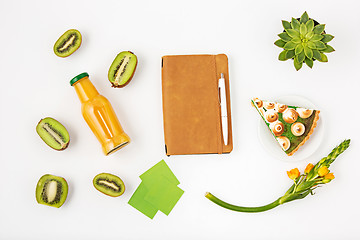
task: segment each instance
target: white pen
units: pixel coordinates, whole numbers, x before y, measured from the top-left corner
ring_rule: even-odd
[[[221,77],[219,80],[218,86],[220,91],[219,90],[220,98],[219,96],[221,113],[221,118],[222,132],[224,141],[224,145],[227,145],[228,143],[228,125],[227,108],[226,95],[225,82],[224,75],[225,74],[221,73]]]

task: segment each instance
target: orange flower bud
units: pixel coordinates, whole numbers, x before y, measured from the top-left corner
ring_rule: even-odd
[[[325,175],[324,178],[327,179],[331,180],[335,178],[333,173],[329,173]]]
[[[309,163],[306,167],[307,168],[303,171],[307,174],[308,174],[314,166],[312,163]]]
[[[325,166],[323,166],[318,170],[318,174],[321,178],[322,177],[329,173],[329,169]]]
[[[295,168],[289,171],[287,171],[287,174],[289,178],[293,180],[299,177],[300,176],[300,172],[299,172],[298,168]]]

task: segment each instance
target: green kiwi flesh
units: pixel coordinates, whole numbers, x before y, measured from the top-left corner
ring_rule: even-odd
[[[70,139],[69,133],[68,132],[64,126],[56,120],[50,117],[46,117],[46,118],[40,120],[36,127],[36,130],[38,134],[45,143],[52,148],[56,150],[62,150],[66,149],[69,143]]]
[[[74,29],[69,29],[71,30],[66,31],[56,42],[53,49],[55,54],[60,57],[66,57],[70,55],[76,51],[80,46],[82,41],[82,37],[80,32],[78,30]]]
[[[123,51],[118,54],[111,65],[109,70],[108,73],[108,78],[114,88],[120,88],[126,86],[131,80],[133,76],[136,69],[138,60],[135,54],[129,51]]]
[[[41,204],[58,208],[62,206],[64,203],[67,197],[68,191],[68,185],[65,179],[64,178],[48,174],[46,174],[40,178],[37,184],[36,191],[36,199],[39,204]]]
[[[101,173],[97,175],[96,175],[93,180],[93,184],[96,189],[101,192],[112,197],[117,197],[123,194],[125,190],[125,186],[122,180],[118,177],[109,173]]]

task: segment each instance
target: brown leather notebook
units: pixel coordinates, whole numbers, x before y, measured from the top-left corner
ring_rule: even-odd
[[[231,152],[233,148],[229,84],[228,59],[224,53],[217,55],[180,55],[164,56],[162,59],[162,84],[163,112],[165,143],[166,155],[219,153],[218,154]],[[225,80],[227,106],[228,140],[228,145],[224,144],[222,129],[218,82],[222,74],[223,73]]]

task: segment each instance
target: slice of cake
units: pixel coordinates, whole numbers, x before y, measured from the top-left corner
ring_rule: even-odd
[[[290,106],[280,103],[258,99],[257,97],[251,100],[253,105],[256,108],[277,141],[280,145],[285,153],[289,156],[293,155],[309,138],[316,126],[319,116],[320,111],[318,110],[308,109],[300,107]]]

